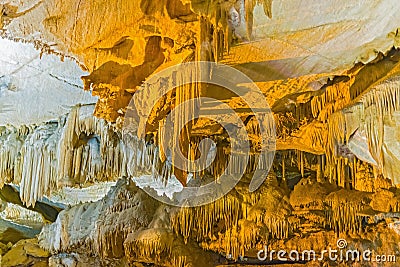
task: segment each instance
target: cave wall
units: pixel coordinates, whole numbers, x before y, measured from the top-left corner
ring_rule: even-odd
[[[44,227],[37,240],[18,243],[8,253],[6,264],[12,265],[13,253],[21,252],[30,264],[40,258],[56,266],[65,262],[112,266],[141,263],[166,266],[213,266],[254,260],[258,249],[265,245],[297,249],[334,247],[337,237],[344,237],[359,249],[370,245],[378,252],[393,251],[398,254],[399,170],[399,94],[398,5],[393,1],[260,1],[251,0],[229,1],[164,0],[160,1],[58,1],[43,0],[39,1],[0,1],[1,36],[9,40],[0,40],[1,53],[6,59],[0,70],[0,109],[0,184],[12,183],[19,186],[21,206],[34,207],[44,198],[66,187],[84,187],[108,181],[117,183],[105,197],[61,209],[55,222]],[[217,179],[223,171],[229,154],[225,148],[228,139],[222,126],[213,121],[199,120],[184,129],[192,130],[191,136],[180,139],[192,157],[198,157],[200,140],[207,136],[216,142],[216,159],[210,167],[190,181],[189,173],[178,172],[167,156],[159,152],[162,141],[159,130],[165,116],[175,107],[194,96],[212,96],[233,108],[249,133],[253,149],[261,142],[257,122],[239,99],[220,88],[193,83],[193,74],[181,70],[181,79],[192,84],[169,92],[154,108],[150,122],[137,128],[138,135],[125,135],[122,130],[128,105],[134,95],[142,97],[132,106],[139,114],[158,93],[146,95],[147,81],[155,74],[177,64],[201,60],[227,64],[247,75],[259,87],[271,109],[275,125],[269,124],[276,132],[276,153],[268,178],[256,192],[247,191],[257,162],[258,150],[252,149],[250,164],[236,168],[247,168],[245,176],[231,192],[213,203],[193,208],[174,207],[157,202],[145,193],[139,186],[174,183],[180,187]],[[160,78],[151,88],[161,91],[163,85]],[[40,251],[27,256],[25,247]],[[10,45],[10,41],[19,43],[19,50]],[[141,175],[145,182],[131,181]],[[39,250],[38,244],[52,254]]]

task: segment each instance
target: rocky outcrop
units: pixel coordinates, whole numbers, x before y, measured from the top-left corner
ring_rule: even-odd
[[[48,257],[51,255],[47,252],[40,248],[37,242],[37,239],[29,239],[25,240],[22,240],[16,243],[1,259],[0,263],[4,266],[34,266],[38,267],[43,266],[48,266]]]
[[[212,0],[70,1],[35,0],[6,2],[0,0],[0,35],[10,40],[0,40],[1,52],[4,56],[0,76],[0,191],[3,201],[24,206],[41,213],[51,224],[44,226],[38,241],[47,252],[40,250],[35,240],[18,241],[31,235],[25,228],[7,227],[3,233],[2,240],[17,242],[11,250],[6,245],[2,264],[9,266],[20,264],[60,266],[116,266],[120,265],[205,266],[234,263],[256,263],[257,251],[266,247],[304,249],[333,247],[338,237],[346,238],[354,248],[371,248],[380,253],[389,250],[398,255],[399,195],[398,185],[400,155],[398,126],[399,122],[399,6],[390,0],[358,1],[285,1],[257,0],[217,1]],[[229,193],[208,204],[194,207],[172,207],[151,198],[145,192],[159,193],[158,184],[171,196],[179,190],[213,181],[222,190],[226,189],[220,179],[223,173],[230,177],[242,172],[243,177]],[[234,77],[225,77],[225,81],[241,87],[238,95],[219,86],[198,82],[198,74],[214,77],[217,67],[193,70],[183,65],[167,76],[153,76],[175,64],[208,61],[229,65],[247,75],[246,83]],[[45,202],[44,198],[67,186],[78,188],[107,181],[118,181],[105,197],[89,203],[88,198],[66,200],[71,206],[64,209]],[[248,162],[242,160],[244,152],[234,153],[228,129],[243,129],[250,144]],[[173,144],[191,161],[206,157],[204,169],[180,169],[170,148]],[[242,98],[249,96],[271,115],[261,121]],[[251,178],[260,163],[265,182],[254,193]],[[198,114],[200,102],[207,114],[218,113],[216,117],[184,121]],[[277,149],[276,155],[262,153],[265,142]],[[170,132],[176,139],[164,134],[167,121],[175,126]],[[227,119],[228,109],[237,115],[237,121]],[[256,85],[261,94],[254,94],[249,88]],[[158,194],[160,200],[168,199],[168,194]],[[125,127],[129,122],[134,129],[130,133]],[[130,111],[134,116],[131,122],[126,116]],[[321,264],[333,264],[326,257]],[[191,199],[208,196],[192,194]],[[206,102],[197,101],[200,97],[208,97]],[[88,90],[95,98],[83,93]]]

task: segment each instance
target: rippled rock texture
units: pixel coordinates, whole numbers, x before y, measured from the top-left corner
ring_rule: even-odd
[[[335,247],[339,238],[346,239],[350,248],[399,255],[399,218],[400,136],[399,132],[400,58],[398,33],[400,5],[392,0],[315,1],[239,0],[162,0],[118,1],[0,0],[0,119],[0,218],[0,249],[3,266],[225,266],[231,264],[259,264],[256,253],[265,247],[303,250]],[[211,203],[197,207],[174,207],[157,201],[146,194],[147,185],[165,197],[182,188],[210,181],[218,183],[232,153],[228,145],[231,140],[225,128],[215,120],[200,118],[184,124],[182,120],[197,112],[197,103],[189,101],[200,96],[215,99],[204,104],[206,112],[217,112],[230,128],[244,128],[250,145],[250,163],[243,163],[238,155],[233,155],[229,176],[243,169],[243,178],[228,194]],[[241,97],[218,86],[198,82],[189,68],[173,71],[170,79],[154,75],[176,64],[209,61],[228,65],[248,76],[263,93],[254,97],[257,102],[266,101],[270,107],[272,120],[265,124],[259,122]],[[206,154],[215,156],[213,162],[204,170],[197,172],[179,169],[171,155],[162,151],[167,139],[162,131],[168,114],[185,102],[193,103],[178,114],[174,122],[183,155],[192,160]],[[276,156],[259,157],[263,142],[262,129],[276,134]],[[251,177],[257,169],[259,158],[264,165],[272,164],[263,185],[250,193]],[[309,266],[336,266],[332,260],[325,258],[320,262],[304,262]],[[345,266],[381,266],[375,262],[339,262]],[[177,81],[185,83],[160,97],[159,93]],[[231,108],[240,120],[235,121],[227,119],[226,107]],[[141,120],[154,99],[156,104],[145,122]],[[125,123],[133,124],[134,133],[126,133]],[[200,145],[204,138],[214,141],[213,146]],[[132,111],[135,118],[129,122],[125,115]],[[215,69],[209,68],[204,74],[212,76]],[[250,84],[240,84],[245,92]],[[233,83],[236,77],[224,77]]]

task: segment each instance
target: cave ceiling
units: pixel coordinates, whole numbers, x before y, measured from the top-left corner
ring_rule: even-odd
[[[330,245],[338,234],[356,234],[355,240],[378,240],[371,236],[379,232],[383,237],[398,242],[389,228],[399,231],[395,218],[400,210],[400,168],[400,51],[399,47],[400,5],[395,0],[335,0],[331,1],[303,0],[140,0],[136,1],[104,0],[0,0],[0,186],[0,199],[11,204],[0,212],[33,218],[36,224],[54,223],[45,226],[38,237],[25,229],[19,230],[26,238],[40,238],[18,245],[34,247],[40,259],[81,247],[100,258],[115,258],[165,266],[201,266],[192,263],[199,262],[205,266],[218,255],[236,261],[244,255],[255,257],[253,248],[266,238],[270,244],[302,247],[301,237],[316,246],[321,237]],[[231,150],[226,148],[230,138],[218,119],[232,128],[241,128],[249,132],[250,161],[243,166],[238,155],[231,173],[246,170],[243,179],[225,196],[212,203],[192,209],[170,207],[157,202],[141,190],[147,186],[155,190],[162,199],[188,186],[216,179],[224,172]],[[262,94],[251,97],[264,104],[273,118],[266,127],[274,136],[275,155],[263,155],[261,131],[254,114],[241,98],[218,85],[206,85],[195,81],[190,70],[183,68],[170,80],[158,74],[178,65],[202,61],[228,66],[248,77],[247,83],[240,84],[245,92],[255,84]],[[171,142],[160,133],[168,114],[182,103],[201,96],[216,100],[203,103],[205,112],[218,113],[217,120],[199,118],[184,125],[180,117],[173,122],[185,130],[177,143],[188,158],[195,159],[206,150],[203,139],[209,138],[216,143],[207,147],[216,160],[202,172],[179,170],[169,154],[160,151]],[[259,159],[272,167],[262,186],[252,195],[247,190]],[[124,136],[124,127],[133,111],[137,136]],[[188,83],[159,97],[160,92],[177,80]],[[148,104],[157,99],[145,124],[142,120]],[[226,120],[228,107],[237,114],[239,121]],[[179,115],[196,112],[196,101]],[[22,213],[16,206],[30,208]],[[234,84],[237,77],[225,77]],[[148,88],[157,90],[152,94],[146,92]],[[371,231],[363,231],[366,223]]]

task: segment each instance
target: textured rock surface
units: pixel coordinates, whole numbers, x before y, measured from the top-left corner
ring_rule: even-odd
[[[0,125],[5,125],[10,124],[16,126],[35,124],[53,120],[69,112],[71,107],[79,103],[85,104],[90,103],[94,103],[97,99],[93,97],[89,93],[82,90],[83,86],[80,76],[86,74],[71,59],[67,58],[62,63],[56,55],[43,54],[39,51],[31,44],[0,39],[0,93],[1,97],[0,104]]]
[[[102,1],[0,0],[0,35],[11,40],[0,40],[0,158],[0,186],[10,183],[21,186],[17,205],[40,209],[41,198],[48,196],[71,205],[58,215],[55,222],[44,227],[39,237],[40,244],[47,252],[42,251],[35,240],[17,242],[11,249],[8,245],[0,246],[3,256],[2,266],[28,265],[39,266],[209,266],[257,263],[257,251],[265,247],[305,250],[312,248],[320,251],[335,246],[338,238],[346,238],[351,248],[372,249],[377,253],[399,255],[399,178],[400,174],[399,93],[399,65],[400,55],[398,34],[400,5],[392,0],[279,1],[263,0],[213,1],[181,0]],[[140,188],[147,185],[170,194],[183,186],[197,184],[218,178],[227,164],[229,137],[216,121],[201,119],[189,124],[179,142],[190,157],[194,158],[207,151],[198,145],[205,136],[214,140],[216,160],[195,179],[189,180],[192,174],[177,170],[172,160],[158,149],[165,143],[160,132],[167,113],[193,96],[213,97],[233,108],[249,133],[252,147],[251,161],[241,182],[228,194],[215,202],[195,208],[170,207],[151,198]],[[241,99],[218,87],[193,82],[194,75],[183,69],[177,78],[190,84],[172,90],[157,103],[148,122],[139,124],[137,131],[139,136],[126,135],[120,130],[132,95],[141,96],[133,105],[139,115],[170,81],[159,80],[150,87],[156,90],[154,94],[146,94],[144,82],[152,75],[175,64],[200,60],[226,63],[248,75],[259,87],[272,110],[275,121],[277,151],[268,178],[258,190],[252,193],[248,192],[250,176],[255,169],[261,127]],[[5,243],[32,236],[19,226],[6,227],[0,240]],[[335,263],[326,258],[320,262],[308,262],[305,266],[333,266],[337,264],[357,266],[381,266],[375,263]],[[4,219],[20,220],[27,211],[6,208]],[[180,125],[182,117],[187,117],[189,107],[174,123]],[[233,170],[244,168],[238,159]],[[11,241],[8,231],[18,232]],[[232,127],[241,127],[241,123],[232,123]],[[214,109],[222,111],[222,103]]]
[[[47,266],[47,258],[51,255],[47,252],[40,248],[37,242],[37,239],[29,239],[25,240],[22,240],[16,243],[2,258],[1,264],[6,267],[17,266]]]

